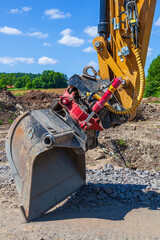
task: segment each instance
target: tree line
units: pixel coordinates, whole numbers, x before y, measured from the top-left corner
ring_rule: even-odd
[[[16,88],[34,89],[41,88],[45,89],[52,88],[66,88],[67,86],[67,77],[66,75],[59,72],[56,72],[48,70],[49,71],[45,71],[41,74],[23,73],[0,73],[0,89],[6,88],[7,85],[12,86]],[[144,97],[155,96],[160,97],[160,54],[158,57],[153,60],[148,70],[148,75],[146,79],[146,87]]]
[[[36,89],[41,88],[45,89],[52,88],[66,88],[67,86],[67,81],[68,79],[66,75],[62,73],[48,70],[47,71],[43,71],[43,73],[42,74],[22,73],[0,73],[0,89],[7,88],[7,86],[14,86],[14,88]]]
[[[146,81],[145,95],[143,96],[147,97],[152,96],[160,97],[160,54],[158,57],[153,60],[148,70],[148,75]]]

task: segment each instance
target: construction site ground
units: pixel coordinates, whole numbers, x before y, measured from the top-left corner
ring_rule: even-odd
[[[15,118],[24,111],[29,110],[50,107],[52,98],[59,96],[56,94],[39,92],[30,92],[23,96],[15,97],[9,92],[0,91],[0,158],[0,240],[66,240],[70,239],[103,240],[156,239],[160,239],[160,120],[160,103],[152,103],[160,99],[144,99],[142,104],[138,110],[137,116],[132,122],[128,122],[120,126],[113,127],[101,133],[99,137],[99,144],[96,149],[88,151],[86,155],[87,171],[87,185],[71,196],[58,206],[50,211],[40,218],[30,223],[26,223],[20,210],[20,204],[5,153],[5,141],[10,125]]]

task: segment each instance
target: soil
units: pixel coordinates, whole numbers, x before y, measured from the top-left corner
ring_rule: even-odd
[[[35,91],[31,90],[33,91],[28,92],[24,95],[15,97],[10,91],[6,90],[1,90],[0,93],[0,124],[4,124],[8,123],[11,124],[15,118],[25,111],[30,110],[45,109],[50,107],[53,99],[56,97],[58,97],[60,96],[56,93],[50,92],[52,93],[43,92],[39,90]]]
[[[160,183],[160,103],[149,103],[154,101],[145,99],[137,112],[137,116],[134,121],[109,129],[101,133],[99,137],[99,144],[96,149],[88,151],[86,155],[87,163],[87,169],[96,169],[94,170],[89,170],[90,181],[93,185],[88,185],[73,196],[40,218],[33,222],[28,224],[24,221],[19,207],[20,205],[8,164],[5,153],[5,140],[10,125],[8,123],[9,119],[13,120],[23,111],[32,109],[47,108],[49,107],[53,98],[58,96],[51,93],[47,94],[40,91],[29,93],[23,96],[15,97],[7,91],[0,91],[0,118],[3,124],[0,127],[0,240],[65,240],[69,239],[98,240],[133,240],[160,239],[160,230],[159,225],[160,221],[159,206],[159,195]],[[150,189],[151,185],[156,188],[151,188],[150,192],[152,196],[149,203],[148,202],[143,188]],[[140,195],[136,196],[144,204],[135,203],[135,185],[139,187]],[[116,170],[111,169],[109,175],[108,170],[104,171],[105,164],[112,164]],[[121,201],[125,192],[129,195],[126,202]],[[104,185],[106,193],[101,190],[101,186],[97,185],[98,182]],[[105,186],[107,178],[114,184]],[[158,206],[155,205],[155,201],[158,201]],[[113,196],[113,191],[118,198]],[[138,185],[136,181],[140,181]],[[129,201],[133,197],[133,201]],[[81,198],[81,205],[79,201]]]
[[[132,168],[133,169],[145,169],[150,170],[155,169],[156,171],[160,171],[160,103],[143,103],[138,109],[136,118],[133,122],[128,122],[120,126],[115,127],[102,132],[99,137],[99,146],[95,149],[91,150],[87,152],[87,158],[88,166],[92,164],[92,167],[99,165],[100,166],[107,163],[112,163],[113,165]]]
[[[20,96],[17,97],[17,102],[21,105],[22,105],[25,110],[33,110],[49,108],[51,105],[52,101],[54,98],[58,98],[60,96],[56,93],[48,93],[40,91],[41,90],[36,91],[32,90],[24,95]]]
[[[8,122],[10,118],[10,122],[16,118],[19,114],[19,112],[17,112],[16,103],[17,105],[17,100],[15,96],[10,93],[12,92],[4,90],[0,90],[0,122],[1,126],[3,124],[9,123]]]
[[[160,98],[158,97],[148,97],[150,98],[146,98],[141,101],[144,103],[160,103]]]

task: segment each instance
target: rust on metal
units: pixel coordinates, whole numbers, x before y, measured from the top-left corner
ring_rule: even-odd
[[[61,201],[63,200],[85,183],[85,160],[86,142],[87,140],[85,135],[82,130],[81,137],[75,133],[76,132],[72,128],[50,110],[39,110],[25,113],[15,120],[9,131],[6,143],[6,149],[7,155],[15,182],[21,201],[22,206],[21,209],[27,221],[31,221],[44,213]],[[48,143],[53,140],[52,144]]]

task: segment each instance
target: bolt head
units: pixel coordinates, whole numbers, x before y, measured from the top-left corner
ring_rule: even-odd
[[[95,42],[95,47],[98,48],[101,46],[101,43],[98,41]]]
[[[124,80],[122,80],[121,85],[124,86],[126,85],[126,81]]]

